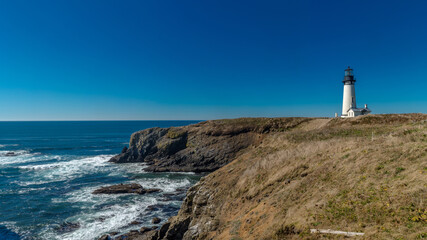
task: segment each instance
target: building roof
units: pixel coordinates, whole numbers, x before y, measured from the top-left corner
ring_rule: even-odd
[[[356,112],[370,112],[372,111],[368,108],[352,108],[347,111],[349,112],[351,111]]]

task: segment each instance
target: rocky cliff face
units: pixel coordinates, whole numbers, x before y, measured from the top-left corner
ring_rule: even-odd
[[[204,177],[194,186],[190,188],[177,216],[173,217],[159,229],[128,239],[167,239],[171,240],[190,239],[341,239],[342,236],[312,235],[310,229],[327,229],[365,233],[364,239],[420,239],[426,236],[427,222],[427,188],[427,115],[419,114],[401,115],[374,115],[362,116],[352,119],[261,119],[262,124],[257,124],[255,120],[239,120],[239,125],[234,122],[211,122],[180,128],[186,135],[186,141],[193,138],[204,139],[197,147],[187,147],[170,154],[158,155],[156,150],[145,156],[159,156],[180,159],[173,156],[184,150],[190,152],[210,147],[209,142],[220,148],[219,138],[228,142],[236,136],[254,136],[255,144],[225,162],[229,163]],[[176,138],[165,137],[165,132],[153,145]],[[131,147],[145,145],[137,137]],[[180,166],[180,162],[170,162],[167,166]],[[275,122],[274,127],[264,128],[268,122]],[[153,159],[154,168],[162,164]]]
[[[227,164],[249,146],[258,144],[266,133],[277,131],[284,131],[295,127],[304,122],[310,120],[307,118],[279,118],[273,119],[264,118],[260,119],[244,119],[208,121],[193,125],[183,127],[161,128],[153,128],[140,131],[132,134],[129,146],[120,154],[109,160],[116,163],[143,162],[150,166],[144,170],[158,172],[168,171],[201,172],[211,172]]]

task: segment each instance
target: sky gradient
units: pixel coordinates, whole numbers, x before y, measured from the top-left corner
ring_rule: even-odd
[[[268,117],[291,116],[332,116],[341,110],[344,69],[349,65],[354,69],[356,80],[356,97],[358,106],[368,103],[373,113],[386,113],[427,112],[427,1],[221,1],[161,1],[157,0],[131,1],[101,0],[45,1],[0,0],[0,120],[120,120],[209,119],[264,116]]]

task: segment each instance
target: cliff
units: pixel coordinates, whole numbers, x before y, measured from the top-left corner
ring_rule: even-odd
[[[166,137],[170,130],[147,130],[134,134],[129,150],[114,160],[143,161],[146,156],[151,170],[188,170],[186,163],[198,170],[219,169],[202,178],[199,183],[190,188],[177,216],[173,217],[159,229],[133,239],[341,239],[343,236],[311,234],[309,229],[328,229],[366,233],[361,239],[414,239],[427,237],[427,115],[419,114],[400,115],[370,115],[349,119],[310,119],[306,118],[276,119],[247,119],[212,121],[181,128],[172,128],[174,132],[178,130],[186,143],[184,149],[181,142],[177,152],[158,153],[161,143],[181,138]],[[156,141],[149,141],[156,151],[141,151],[148,143],[143,136],[156,132]],[[228,143],[238,149],[238,154],[220,148],[230,149]],[[228,154],[218,155],[207,155],[209,151]],[[245,144],[236,143],[238,139]]]
[[[125,148],[122,153],[109,160],[116,163],[143,162],[149,165],[145,170],[156,172],[172,171],[177,172],[211,172],[225,165],[241,153],[241,151],[252,145],[257,145],[267,133],[279,131],[284,131],[295,127],[304,122],[309,121],[308,118],[244,118],[240,119],[208,121],[189,126],[165,128],[152,128],[133,133],[130,140],[129,148]]]

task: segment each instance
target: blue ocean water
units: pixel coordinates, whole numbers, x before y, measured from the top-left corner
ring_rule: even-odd
[[[108,163],[110,157],[119,153],[128,143],[132,132],[152,127],[164,127],[188,125],[198,121],[75,121],[71,122],[62,121],[58,122],[0,122],[0,239],[95,239],[104,233],[115,232],[124,232],[144,226],[151,226],[151,218],[158,217],[165,221],[178,211],[186,190],[199,180],[200,176],[192,173],[145,173],[141,163],[125,164],[116,164]],[[163,192],[144,195],[94,195],[90,193],[101,186],[129,182],[136,182],[148,188],[160,188]],[[131,225],[132,221],[142,222],[137,225]]]

